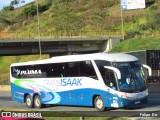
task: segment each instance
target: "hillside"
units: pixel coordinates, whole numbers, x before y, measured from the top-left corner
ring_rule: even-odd
[[[40,26],[40,30],[41,34],[49,34],[56,31],[60,32],[63,31],[67,32],[72,31],[104,31],[121,32],[121,26],[120,7],[119,0],[39,0],[39,4]],[[157,36],[159,35],[160,21],[160,1],[156,0],[146,0],[146,4],[147,8],[134,10],[123,11],[124,29],[125,34],[126,38],[131,38],[135,36],[140,36],[144,35],[151,36],[155,31]],[[3,31],[18,32],[24,35],[31,35],[37,34],[37,26],[36,5],[34,2],[24,6],[11,11],[4,10],[0,12],[1,15],[0,20],[0,30]]]
[[[109,16],[107,10],[110,7],[116,5],[116,4],[118,0],[111,1],[101,0],[97,1],[93,0],[83,1],[85,0],[54,0],[51,5],[52,6],[48,5],[51,0],[39,0],[40,24],[40,28],[41,34],[42,34],[55,31],[65,31],[67,32],[73,30],[102,30],[107,29],[110,27],[106,25],[106,26],[103,25],[107,17]],[[37,33],[37,21],[36,10],[36,6],[35,2],[25,6],[21,8],[16,9],[12,11],[4,11],[1,13],[6,15],[5,16],[7,21],[3,27],[0,27],[2,31],[7,31],[22,32],[28,34],[28,32],[33,33],[31,34]],[[103,27],[104,26],[104,28],[100,28]]]

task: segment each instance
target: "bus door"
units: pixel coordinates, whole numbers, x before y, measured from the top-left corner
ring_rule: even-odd
[[[115,90],[117,90],[116,79],[114,74],[113,71],[109,71],[111,70],[105,72],[105,76],[104,83],[109,87]]]
[[[107,106],[110,107],[116,107],[120,106],[118,105],[119,99],[117,95],[112,94],[115,89],[117,92],[118,88],[116,80],[117,82],[117,79],[121,78],[121,74],[119,70],[116,68],[109,66],[104,66],[105,70],[106,68],[105,74],[105,78],[103,79],[105,84],[105,85],[109,87],[107,91],[107,99],[108,97]]]

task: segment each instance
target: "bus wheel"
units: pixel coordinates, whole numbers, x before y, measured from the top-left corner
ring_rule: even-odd
[[[27,106],[27,107],[32,108],[33,108],[33,102],[30,97],[30,95],[27,95],[25,98],[25,102]]]
[[[105,109],[104,101],[103,100],[101,96],[97,96],[94,101],[94,105],[98,112],[99,111],[104,111]]]
[[[41,100],[39,96],[37,94],[34,98],[34,107],[39,108],[43,107],[42,106]]]

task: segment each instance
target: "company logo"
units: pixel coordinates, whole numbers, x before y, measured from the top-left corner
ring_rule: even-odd
[[[17,73],[15,74],[18,75],[20,74],[20,70],[16,69],[13,69],[13,73]]]
[[[17,76],[18,75],[33,75],[42,74],[41,70],[40,69],[38,70],[28,70],[30,69],[25,70],[13,69],[13,72],[15,72]]]

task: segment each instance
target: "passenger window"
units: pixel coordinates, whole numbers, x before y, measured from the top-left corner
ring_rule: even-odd
[[[65,77],[78,77],[79,75],[79,62],[69,62],[65,63]]]
[[[54,77],[64,77],[64,63],[53,63],[55,64],[51,64],[51,76]]]
[[[94,79],[98,79],[94,68],[92,62],[89,60],[85,61],[83,61],[79,62],[80,68],[80,76],[89,77],[93,78]]]

